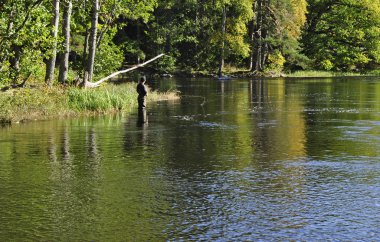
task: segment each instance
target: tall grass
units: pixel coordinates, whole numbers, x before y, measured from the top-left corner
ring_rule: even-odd
[[[354,76],[375,76],[380,74],[380,71],[373,71],[368,73],[348,72],[342,72],[322,71],[316,71],[310,70],[312,71],[298,71],[285,75],[288,77],[335,77]]]
[[[136,83],[130,83],[117,86],[113,85],[106,85],[98,88],[88,89],[69,88],[57,87],[50,88],[43,86],[37,86],[33,88],[26,88],[10,90],[0,94],[0,123],[5,123],[16,122],[25,120],[44,119],[55,117],[100,113],[108,113],[122,111],[128,111],[137,106]],[[176,99],[180,97],[174,92],[161,93],[157,92],[148,92],[148,102],[154,101]]]
[[[25,88],[3,92],[0,96],[0,123],[15,122],[25,120],[43,119],[51,116],[55,116],[58,114],[62,114],[66,112],[66,98],[62,89],[54,88],[39,87],[34,89]]]
[[[126,84],[128,85],[114,86],[108,85],[93,89],[81,89],[73,88],[69,89],[67,94],[68,98],[68,103],[69,107],[77,111],[109,112],[114,111],[126,110],[136,105],[136,101],[137,95],[133,84]]]
[[[68,94],[68,103],[69,107],[77,111],[106,112],[119,111],[124,110],[129,110],[137,105],[136,83],[128,83],[122,85],[116,86],[112,85],[108,85],[93,89],[81,89],[73,88],[69,89]],[[179,97],[176,92],[166,92],[148,91],[148,96],[147,101],[149,102],[153,101],[168,100],[178,99]]]
[[[368,72],[367,74],[373,76],[380,76],[380,69],[376,70],[373,70]]]

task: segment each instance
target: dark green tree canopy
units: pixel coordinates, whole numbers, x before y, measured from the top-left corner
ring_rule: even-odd
[[[373,65],[379,63],[380,57],[380,15],[379,8],[380,4],[379,0],[367,1],[343,0],[332,1],[330,0],[310,0],[309,3],[307,25],[303,34],[304,53],[314,60],[315,67],[328,70],[364,70],[369,68]]]
[[[73,81],[76,76],[84,76],[91,45],[91,57],[94,61],[93,66],[94,79],[99,79],[122,67],[139,63],[161,53],[167,53],[166,57],[151,65],[155,72],[181,72],[206,71],[210,73],[217,73],[218,69],[232,67],[256,73],[307,68],[344,71],[364,71],[377,68],[380,62],[380,0],[190,0],[97,0],[99,4],[98,15],[93,14],[94,0],[72,0],[72,14],[70,22],[68,82]],[[49,76],[54,76],[52,70],[58,71],[63,50],[68,51],[63,28],[64,10],[68,0],[60,0],[61,10],[57,16],[54,5],[58,0],[0,0],[0,83],[19,82],[31,75],[38,80],[43,81],[50,58],[56,53],[57,61],[50,61]],[[95,58],[93,40],[96,29]],[[52,21],[58,17],[59,25],[54,25]],[[93,21],[93,16],[97,16],[97,21]],[[48,83],[57,82],[56,78]]]

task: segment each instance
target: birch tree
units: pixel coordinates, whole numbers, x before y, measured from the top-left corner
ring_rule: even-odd
[[[90,31],[89,44],[89,52],[87,66],[84,77],[84,82],[91,82],[93,78],[94,66],[96,49],[97,45],[97,31],[98,25],[99,7],[99,0],[93,0],[92,13],[91,27]]]
[[[67,79],[69,67],[69,61],[70,45],[70,41],[71,33],[70,28],[72,9],[72,2],[71,0],[67,0],[64,2],[63,23],[63,28],[62,32],[64,39],[63,45],[64,47],[63,51],[61,55],[61,59],[59,72],[59,76],[58,78],[59,82],[63,84],[67,82]]]
[[[217,75],[222,78],[224,65],[225,51],[225,43],[226,27],[227,15],[226,10],[226,6],[223,6],[222,16],[221,33],[221,41],[220,52],[219,63],[219,67]]]
[[[54,72],[56,60],[58,35],[59,27],[59,19],[60,13],[59,9],[60,5],[60,0],[53,0],[53,11],[54,11],[52,19],[52,24],[53,28],[51,32],[51,33],[53,40],[52,44],[51,55],[47,62],[46,67],[45,83],[50,86],[52,85],[54,78]]]

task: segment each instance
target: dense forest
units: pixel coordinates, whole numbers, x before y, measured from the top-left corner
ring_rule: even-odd
[[[91,82],[123,68],[143,62],[161,53],[167,54],[150,65],[156,73],[187,73],[202,72],[222,74],[225,69],[244,70],[253,75],[272,72],[277,73],[308,69],[363,72],[378,68],[380,63],[380,0],[186,0],[0,0],[0,85],[17,84],[31,77],[49,85],[56,83]]]

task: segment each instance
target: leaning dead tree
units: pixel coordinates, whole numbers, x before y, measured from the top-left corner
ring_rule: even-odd
[[[100,84],[109,79],[120,74],[126,73],[146,65],[147,64],[154,61],[159,58],[165,55],[166,54],[161,54],[145,62],[134,66],[130,68],[113,73],[110,75],[96,82],[92,82],[86,81],[85,80],[84,87],[98,87]]]

